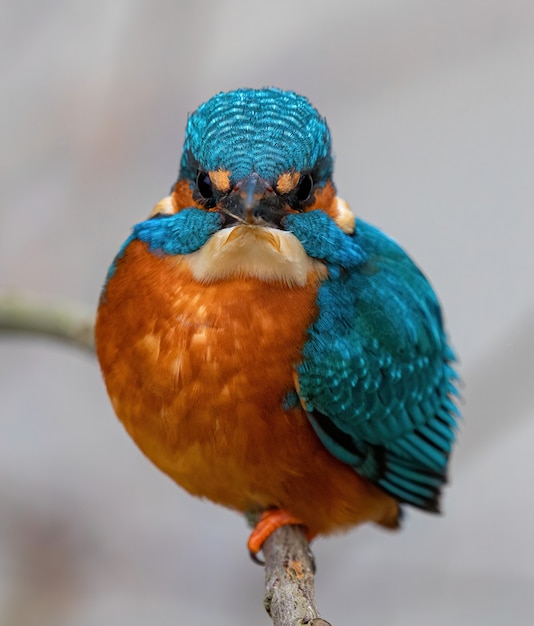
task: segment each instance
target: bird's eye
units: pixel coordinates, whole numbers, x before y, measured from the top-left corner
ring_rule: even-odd
[[[304,174],[300,179],[298,184],[296,188],[296,197],[299,202],[303,202],[307,200],[310,196],[313,188],[313,180],[311,174]]]
[[[211,180],[209,174],[203,171],[199,171],[197,175],[196,182],[197,188],[201,196],[206,199],[210,199],[213,195],[213,189]]]

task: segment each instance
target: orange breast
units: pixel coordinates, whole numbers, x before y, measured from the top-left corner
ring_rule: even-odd
[[[140,448],[160,468],[191,493],[241,511],[256,510],[274,506],[287,509],[306,523],[314,533],[324,533],[369,520],[394,526],[397,516],[397,503],[332,456],[318,440],[301,408],[283,409],[286,394],[294,390],[293,375],[309,327],[317,314],[316,301],[319,279],[311,275],[306,286],[296,288],[250,278],[234,278],[207,285],[195,282],[183,257],[162,257],[148,252],[144,243],[134,241],[127,249],[107,287],[99,309],[96,328],[97,352],[114,410]]]

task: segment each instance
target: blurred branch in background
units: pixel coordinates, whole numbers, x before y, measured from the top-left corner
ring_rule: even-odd
[[[295,526],[284,526],[273,533],[264,546],[266,586],[264,605],[275,626],[297,626],[303,624],[311,626],[330,626],[328,622],[320,618],[314,600],[314,577],[315,569],[314,560],[302,528]],[[50,302],[31,297],[13,294],[0,296],[0,334],[27,334],[62,341],[94,354],[94,312],[68,301],[60,301]]]
[[[60,301],[50,302],[31,297],[14,295],[0,295],[0,333],[15,333],[28,334],[65,341],[77,347],[94,352],[94,313],[76,304],[66,301]]]

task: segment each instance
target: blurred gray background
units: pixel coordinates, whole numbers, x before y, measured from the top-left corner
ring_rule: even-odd
[[[50,297],[68,297],[95,308],[107,266],[134,223],[143,219],[176,179],[186,114],[219,90],[274,85],[305,93],[328,119],[333,136],[338,190],[357,213],[398,239],[430,276],[440,295],[465,382],[465,418],[440,519],[409,510],[404,531],[395,535],[370,527],[316,542],[318,606],[332,623],[428,626],[534,624],[533,480],[534,476],[534,257],[532,250],[534,179],[534,3],[530,0],[363,0],[247,3],[243,0],[190,2],[4,0],[0,5],[1,90],[0,289],[18,289]],[[0,337],[0,624],[4,626],[125,624],[270,624],[262,608],[263,572],[249,561],[245,545],[248,530],[239,515],[189,497],[141,456],[113,415],[94,359],[53,342]]]

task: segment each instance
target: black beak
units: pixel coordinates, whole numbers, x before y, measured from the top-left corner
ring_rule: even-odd
[[[269,226],[280,228],[281,220],[286,215],[285,203],[276,193],[268,182],[263,179],[256,173],[252,173],[237,183],[229,194],[222,198],[219,205],[223,214],[226,218],[226,226],[232,226],[238,223]]]
[[[264,180],[260,178],[258,174],[254,173],[242,180],[239,189],[239,197],[246,223],[254,223],[256,211],[265,195],[267,190],[267,186]]]

